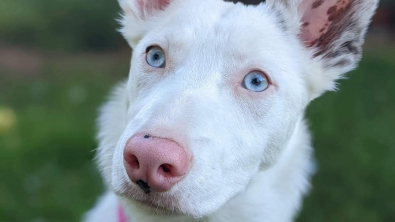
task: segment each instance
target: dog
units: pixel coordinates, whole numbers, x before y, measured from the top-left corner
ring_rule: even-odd
[[[284,222],[293,221],[302,205],[303,196],[308,192],[310,185],[309,181],[315,169],[311,139],[304,116],[307,105],[326,91],[336,90],[336,81],[355,68],[360,60],[365,33],[378,4],[378,0],[267,0],[255,5],[219,0],[118,0],[123,11],[120,31],[133,50],[129,78],[115,87],[109,100],[100,110],[98,139],[97,162],[108,190],[95,207],[86,214],[85,222],[174,222],[204,221],[223,222]]]

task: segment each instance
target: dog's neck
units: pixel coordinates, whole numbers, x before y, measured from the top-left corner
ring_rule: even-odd
[[[128,218],[128,222],[155,222],[159,221],[164,222],[172,222],[176,221],[185,222],[212,221],[218,222],[233,221],[269,221],[273,222],[280,221],[289,221],[294,218],[302,200],[303,195],[308,191],[309,176],[314,172],[314,165],[312,159],[312,150],[310,138],[305,122],[301,118],[287,146],[279,160],[275,165],[268,169],[261,171],[254,176],[246,190],[236,196],[220,209],[211,215],[201,219],[197,219],[185,216],[174,216],[154,215],[141,209],[141,208],[123,203],[123,208]],[[254,220],[250,215],[256,215]]]

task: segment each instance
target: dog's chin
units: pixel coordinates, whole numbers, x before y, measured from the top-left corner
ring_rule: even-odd
[[[196,218],[201,218],[213,212],[205,212],[201,211],[198,206],[191,206],[187,203],[184,202],[179,199],[179,195],[159,192],[151,192],[147,194],[140,189],[135,187],[131,188],[127,189],[123,192],[114,192],[130,205],[133,205],[139,212],[143,212],[149,215],[168,216],[188,216]]]
[[[132,199],[128,199],[128,201],[136,207],[139,211],[140,212],[145,212],[148,214],[152,215],[169,216],[175,216],[190,215],[186,212],[182,212],[179,207],[175,206],[170,206],[170,205],[154,203],[153,201],[140,200]]]
[[[140,189],[136,188],[131,188],[124,192],[120,193],[116,192],[118,196],[119,196],[125,201],[137,208],[139,212],[144,212],[151,215],[176,216],[182,216],[186,215],[195,217],[197,218],[202,216],[196,214],[196,209],[192,210],[187,208],[181,204],[178,198],[173,195],[165,193],[157,192],[151,192],[147,194]]]

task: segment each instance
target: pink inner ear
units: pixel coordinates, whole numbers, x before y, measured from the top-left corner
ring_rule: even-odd
[[[301,39],[305,42],[306,46],[310,47],[315,46],[324,46],[330,43],[336,35],[341,33],[333,33],[341,31],[336,28],[339,24],[338,24],[346,13],[350,10],[353,0],[303,0],[299,7],[299,11],[303,13],[302,20],[302,26],[300,35]]]
[[[154,12],[155,11],[163,10],[169,5],[171,0],[137,0],[138,6],[143,16],[145,13],[149,13],[150,14]]]

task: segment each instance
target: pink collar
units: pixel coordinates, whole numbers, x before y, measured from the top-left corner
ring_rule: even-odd
[[[117,209],[118,215],[118,222],[128,222],[126,216],[122,207],[121,204],[118,204],[118,211]]]

